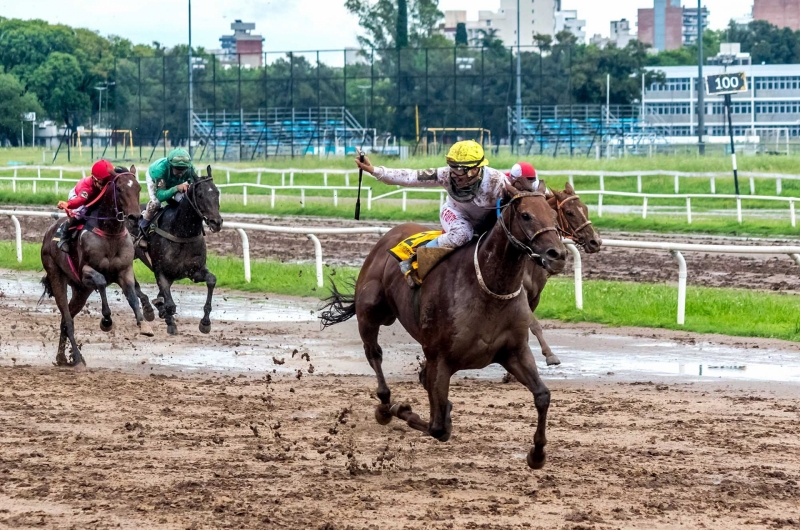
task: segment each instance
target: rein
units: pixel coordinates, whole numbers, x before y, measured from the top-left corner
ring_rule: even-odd
[[[574,195],[568,197],[563,201],[559,202],[556,197],[556,208],[558,223],[558,230],[564,238],[571,240],[577,245],[582,246],[583,244],[579,235],[578,232],[593,223],[587,217],[585,222],[575,228],[572,228],[564,212],[563,207],[564,204],[572,200],[578,200],[580,196]]]
[[[195,186],[201,183],[213,179],[209,176],[198,179],[196,179],[190,187],[185,196],[194,210],[197,214],[202,220],[204,222],[208,225],[208,217],[200,211],[199,207],[196,204],[196,199],[194,198],[194,194]]]
[[[508,300],[516,298],[522,292],[522,282],[519,288],[513,293],[504,295],[500,295],[493,292],[489,289],[484,280],[480,268],[478,258],[478,251],[481,241],[485,234],[485,233],[480,236],[475,248],[474,257],[474,264],[478,282],[482,290],[487,294],[498,300]]]

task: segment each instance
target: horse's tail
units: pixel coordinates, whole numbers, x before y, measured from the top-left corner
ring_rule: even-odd
[[[335,283],[331,282],[331,296],[324,300],[325,304],[322,306],[320,315],[321,325],[323,330],[332,325],[344,322],[355,316],[356,312],[355,299],[355,294],[346,295],[338,291]],[[354,283],[349,286],[354,290]]]
[[[43,301],[45,297],[53,297],[53,293],[52,286],[51,282],[48,276],[44,276],[41,281],[44,291],[39,300],[37,305]]]

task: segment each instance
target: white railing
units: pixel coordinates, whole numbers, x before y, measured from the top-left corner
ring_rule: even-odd
[[[800,246],[770,246],[720,245],[639,241],[604,239],[603,246],[611,248],[626,248],[669,251],[679,267],[677,325],[685,325],[685,308],[688,270],[682,252],[729,253],[760,255],[789,255],[800,267]],[[224,222],[223,229],[235,229],[242,240],[245,281],[249,283],[251,279],[251,265],[249,240],[245,230],[304,235],[314,244],[317,287],[323,287],[323,262],[322,249],[317,234],[351,234],[372,233],[380,236],[388,232],[391,228],[377,227],[333,228],[329,227],[290,227],[263,225],[252,223]],[[21,228],[17,217],[26,216],[50,217],[55,219],[64,214],[40,211],[0,210],[0,215],[9,215],[15,224],[17,258],[18,262],[22,262]],[[574,263],[574,280],[576,309],[583,310],[582,262],[580,253],[572,241],[564,240],[565,244],[572,254]]]
[[[709,179],[710,194],[716,194],[716,178],[731,179],[731,172],[686,172],[667,170],[638,170],[626,171],[574,170],[536,170],[540,177],[557,176],[566,176],[574,188],[574,177],[579,176],[598,177],[600,191],[605,189],[605,179],[619,177],[637,177],[637,192],[642,194],[644,177],[671,177],[674,182],[674,193],[680,193],[680,179]],[[290,186],[294,186],[294,175],[322,175],[323,185],[327,187],[329,175],[345,175],[345,186],[349,187],[351,175],[357,175],[358,169],[334,169],[268,168],[264,167],[248,168],[237,168],[222,166],[215,166],[214,173],[225,172],[226,183],[231,184],[231,174],[256,174],[256,184],[261,184],[263,175],[281,175],[281,186],[286,186],[287,177]],[[0,172],[7,171],[13,172],[14,177],[18,177],[18,171],[36,171],[37,177],[41,177],[41,171],[59,171],[59,178],[63,178],[63,172],[79,173],[84,176],[89,174],[91,168],[85,167],[28,165],[0,167]],[[755,179],[775,180],[776,195],[782,194],[782,180],[800,180],[800,175],[791,174],[739,171],[740,178],[749,180],[750,195],[755,195]],[[198,163],[198,169],[203,164]]]

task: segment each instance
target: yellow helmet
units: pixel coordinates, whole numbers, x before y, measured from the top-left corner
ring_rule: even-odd
[[[488,160],[485,159],[484,150],[480,144],[472,140],[456,142],[450,149],[446,157],[447,165],[469,168],[482,167],[488,165]]]

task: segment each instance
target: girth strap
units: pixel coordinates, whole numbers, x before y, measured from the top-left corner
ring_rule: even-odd
[[[204,236],[203,234],[190,238],[183,238],[175,236],[155,226],[154,232],[160,236],[170,241],[177,243],[193,243],[202,240]]]

